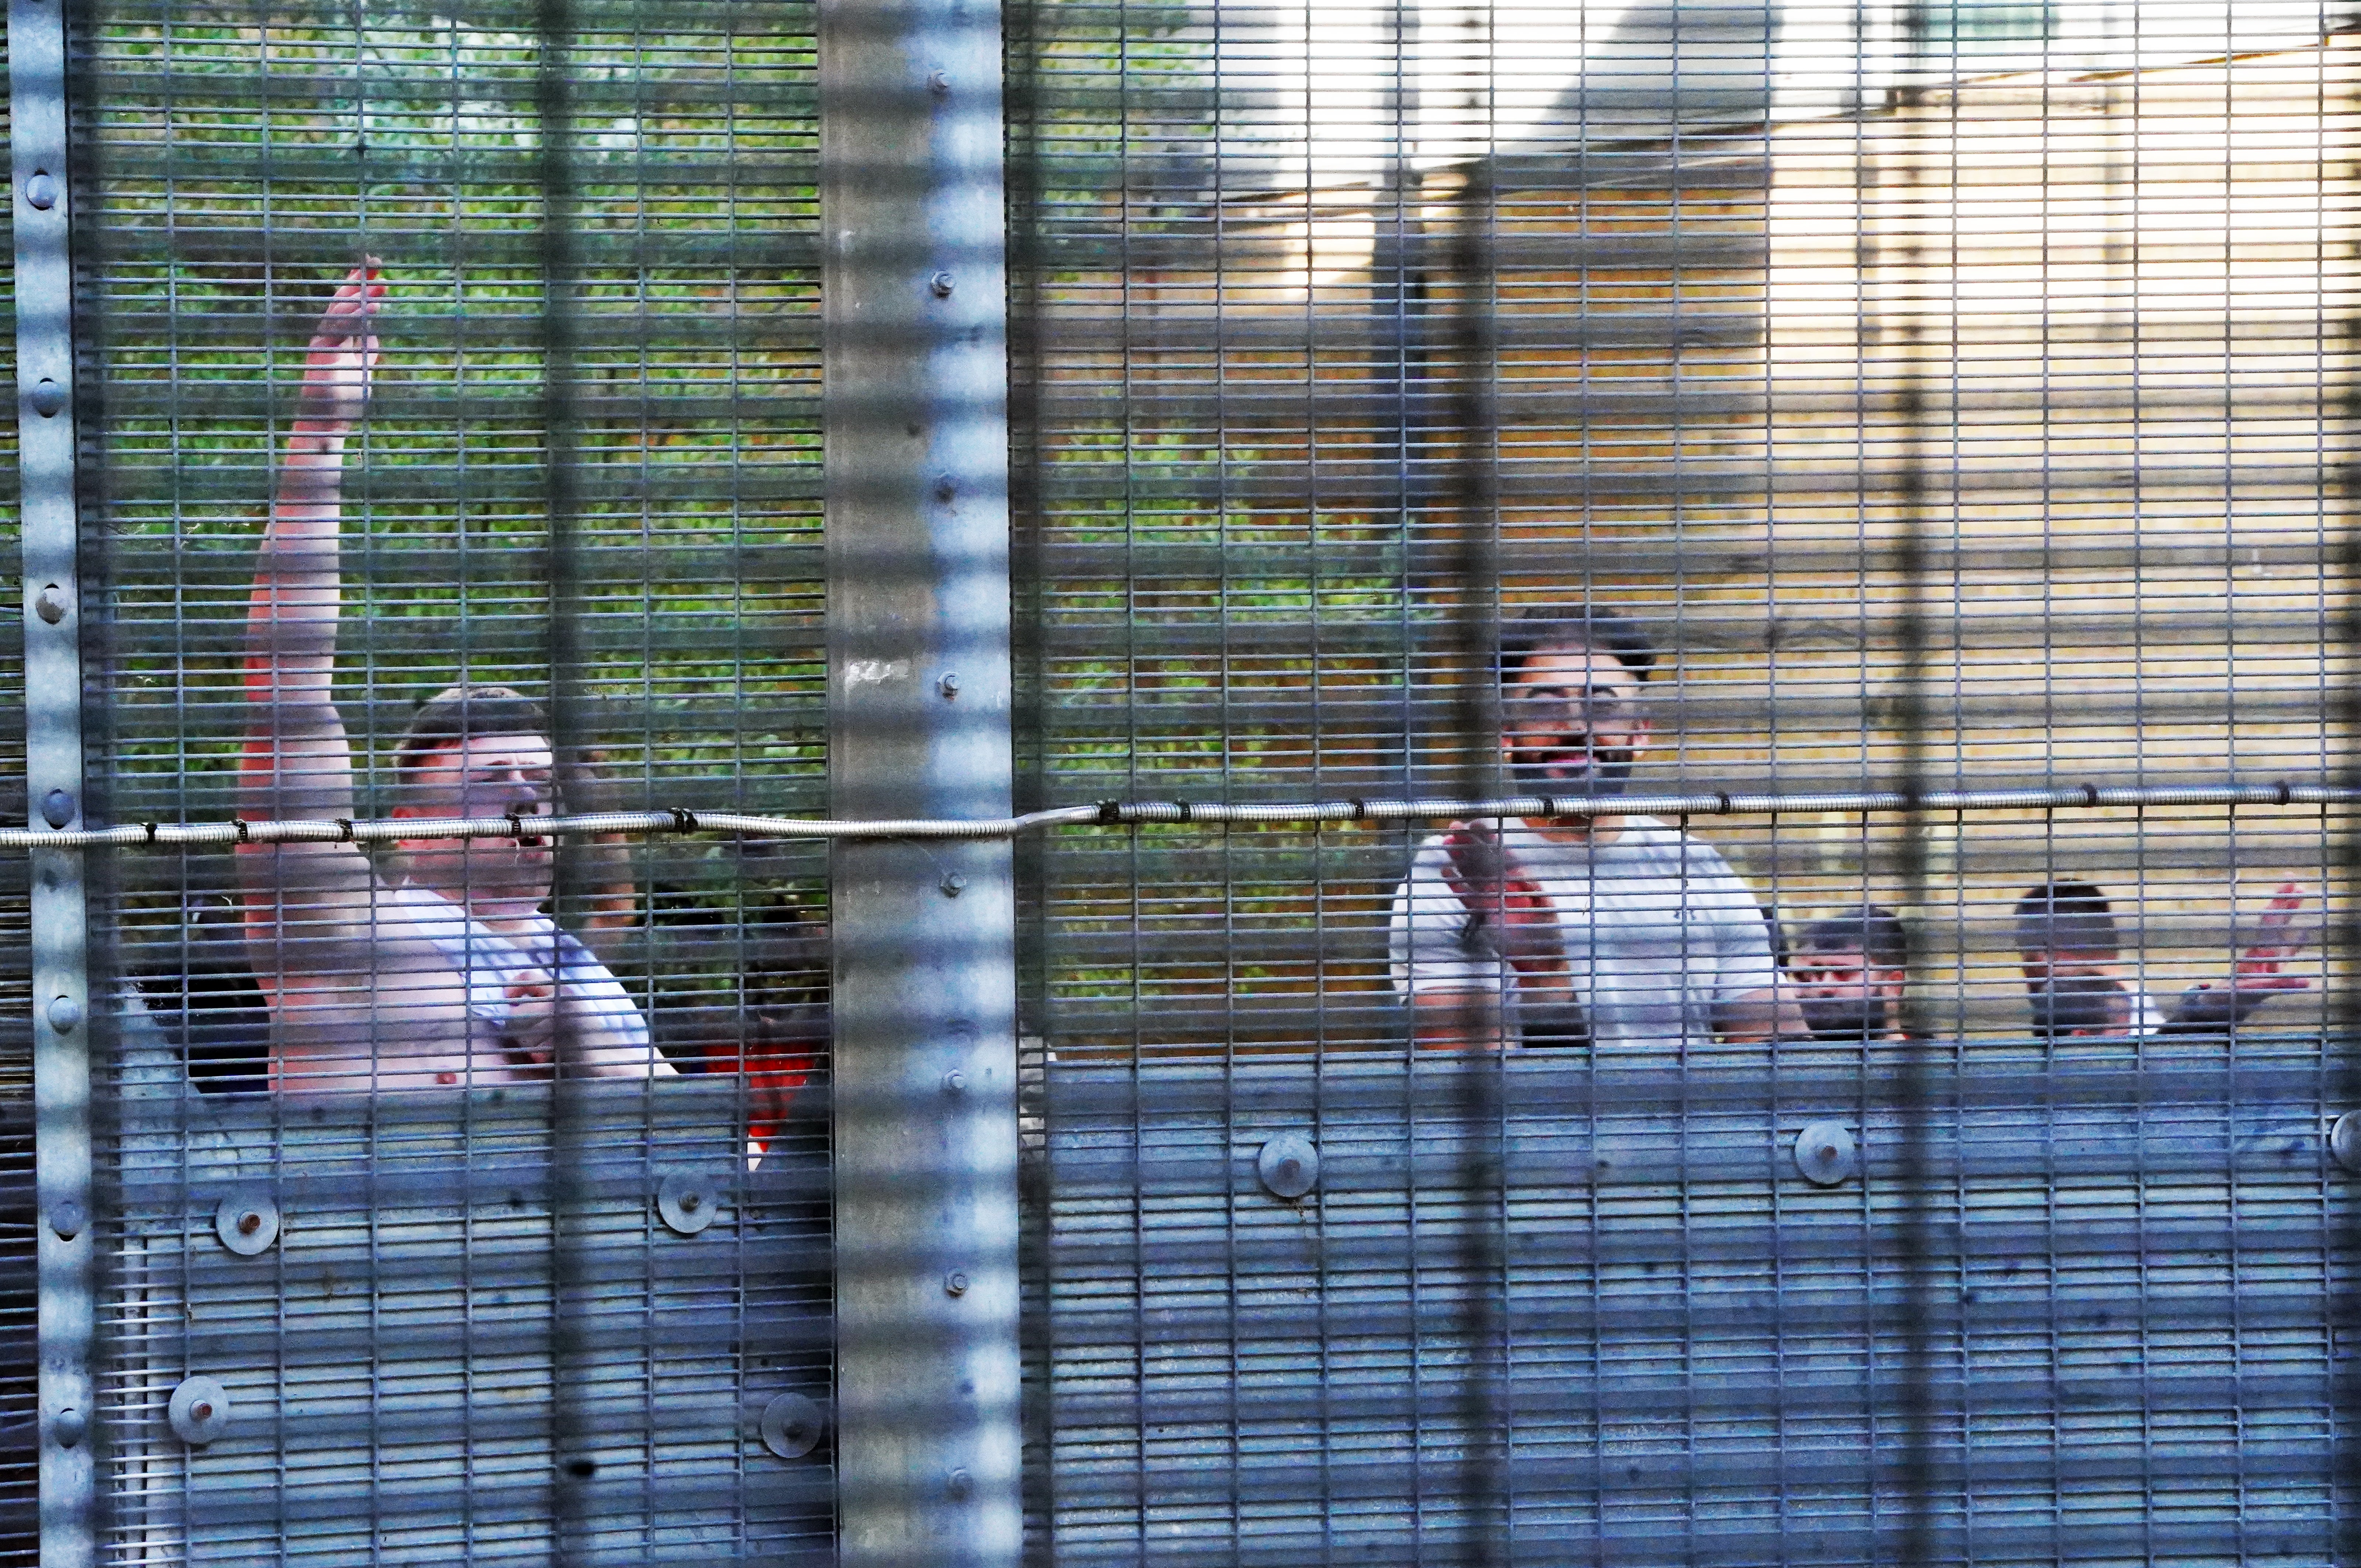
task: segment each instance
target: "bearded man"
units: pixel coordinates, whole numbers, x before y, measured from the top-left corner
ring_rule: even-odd
[[[1768,928],[1754,894],[1713,847],[1654,817],[1608,812],[1507,822],[1459,821],[1422,843],[1392,904],[1391,952],[1395,986],[1411,999],[1419,1045],[1447,1049],[1588,1046],[1599,1048],[1669,1051],[1713,1040],[1744,1042],[1806,1033],[1793,1000],[1782,1000]],[[1597,801],[1621,795],[1649,751],[1654,730],[1645,697],[1657,654],[1639,624],[1608,607],[1583,604],[1518,618],[1504,628],[1499,661],[1502,771],[1519,793]]]

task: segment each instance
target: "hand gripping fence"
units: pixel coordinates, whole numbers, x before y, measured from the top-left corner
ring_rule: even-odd
[[[1482,799],[1416,798],[1230,805],[1180,801],[1111,802],[1052,808],[1005,818],[833,820],[675,809],[537,817],[420,818],[149,823],[76,829],[0,829],[0,850],[185,848],[314,842],[390,843],[400,840],[542,838],[709,833],[778,839],[994,839],[1062,828],[1100,826],[1342,824],[1612,816],[1751,817],[1801,813],[1878,815],[2197,806],[2320,806],[2361,805],[2361,789],[2290,784],[2119,787],[2088,783],[2046,788],[1944,791],[1769,794],[1695,793],[1605,797],[1509,796]]]

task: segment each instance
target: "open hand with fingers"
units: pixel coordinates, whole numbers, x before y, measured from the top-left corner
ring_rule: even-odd
[[[2309,944],[2293,928],[2293,920],[2311,896],[2299,883],[2291,882],[2280,885],[2257,925],[2254,941],[2237,950],[2229,984],[2204,983],[2186,991],[2167,1027],[2175,1030],[2221,1029],[2235,1023],[2276,995],[2307,990],[2312,983],[2308,976],[2285,972],[2284,966],[2302,956]]]
[[[1494,828],[1480,821],[1453,824],[1445,837],[1444,881],[1469,913],[1462,930],[1462,944],[1471,951],[1497,956],[1510,963],[1522,978],[1546,982],[1566,977],[1566,959],[1559,912]]]
[[[335,432],[349,428],[365,415],[379,350],[373,320],[387,289],[378,259],[372,256],[352,270],[335,293],[315,331],[309,348],[296,417],[301,422]]]
[[[2293,919],[2309,900],[2309,893],[2291,881],[2280,886],[2257,925],[2257,940],[2238,952],[2231,984],[2241,992],[2277,992],[2307,990],[2312,982],[2308,977],[2284,973],[2281,966],[2301,956],[2309,945],[2291,929]]]

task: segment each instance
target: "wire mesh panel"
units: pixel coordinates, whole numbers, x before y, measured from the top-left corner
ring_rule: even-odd
[[[8,1348],[0,1368],[0,1561],[33,1562],[37,1553],[37,1488],[33,1234],[31,1079],[31,997],[27,866],[21,860],[0,861],[0,1192],[6,1195],[0,1212],[0,1344]],[[0,641],[0,795],[11,818],[24,816],[24,714],[22,642],[12,638]],[[0,432],[0,464],[9,477],[0,488],[0,515],[11,535],[17,531],[16,430],[12,423]],[[13,343],[16,322],[13,270],[0,281],[0,340]]]
[[[1156,825],[1060,828],[1026,862],[1036,1129],[1035,1522],[1053,1559],[1709,1562],[2332,1561],[2341,1524],[2342,1182],[2327,1133],[2348,1108],[2347,713],[2351,40],[2316,6],[1740,5],[1034,9],[1016,30],[1019,472],[1033,803],[1174,799]],[[1377,801],[1524,799],[1405,829]],[[1246,805],[1270,820],[1191,821],[1191,808]]]
[[[746,1186],[824,1168],[825,883],[809,850],[686,837],[550,843],[522,819],[553,810],[811,811],[825,781],[820,708],[813,25],[808,5],[101,4],[79,6],[82,331],[99,361],[88,490],[103,520],[90,819],[136,822],[503,814],[517,823],[504,844],[124,854],[112,861],[103,924],[122,1039],[100,1076],[129,1109],[99,1149],[114,1276],[102,1312],[111,1559],[772,1560],[828,1547],[826,1293],[807,1274],[826,1222],[808,1190],[785,1210]],[[684,1274],[653,1203],[672,1151],[709,1177],[727,1212]],[[277,1202],[285,1230],[257,1264],[207,1229],[230,1174]],[[227,1391],[223,1436],[200,1437],[170,1399],[201,1377]],[[763,1411],[792,1392],[814,1412],[794,1442]]]

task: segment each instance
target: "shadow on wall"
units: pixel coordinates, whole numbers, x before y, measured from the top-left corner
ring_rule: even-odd
[[[1661,139],[1686,127],[1760,124],[1773,117],[1775,49],[1783,30],[1783,6],[1753,4],[1686,3],[1631,5],[1586,53],[1583,72],[1554,103],[1540,125],[1574,130],[1580,140]]]

